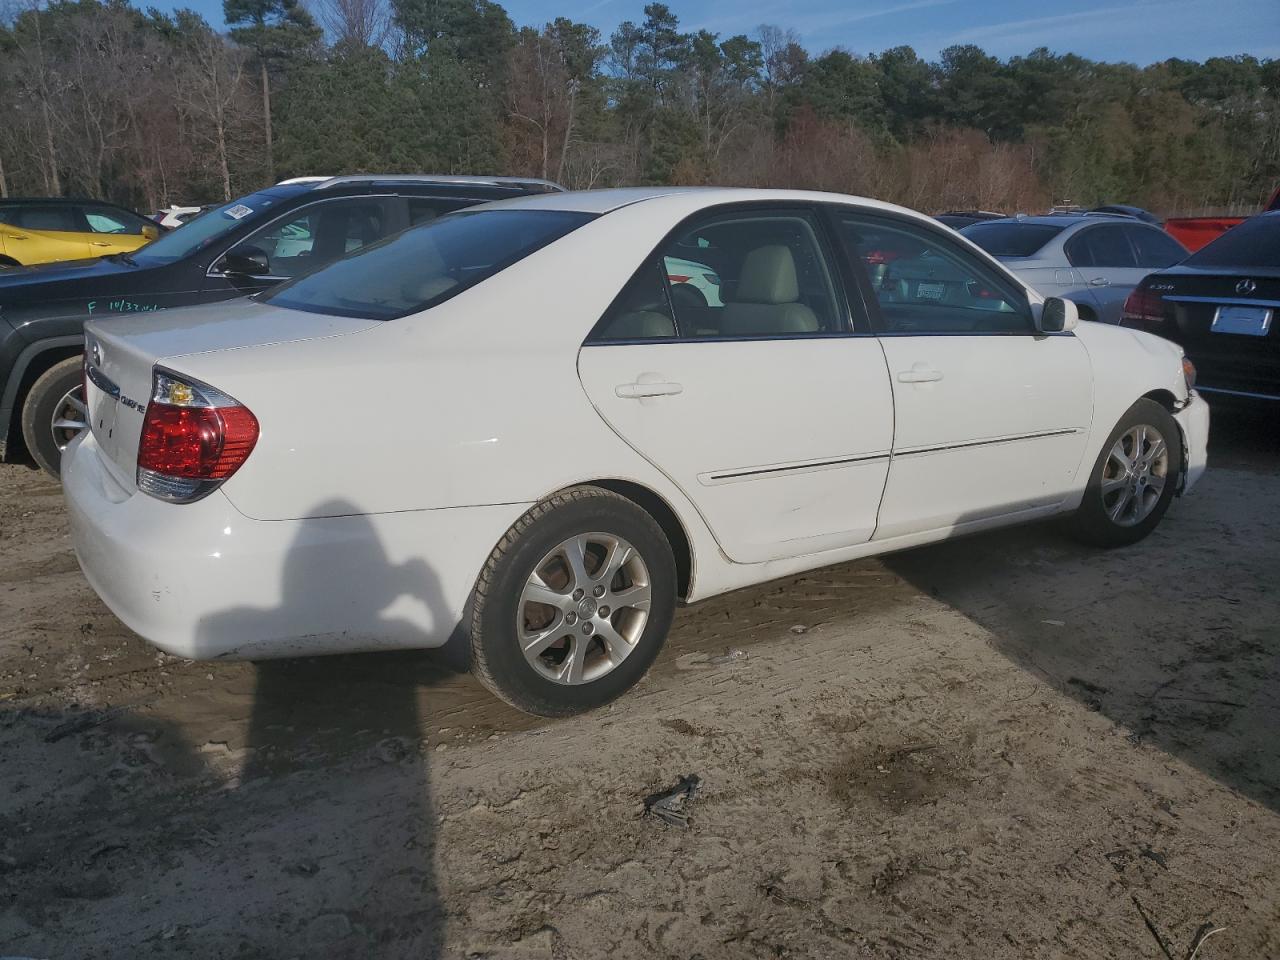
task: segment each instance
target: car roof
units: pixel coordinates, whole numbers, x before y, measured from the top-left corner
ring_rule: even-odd
[[[1152,226],[1138,218],[1123,214],[1089,212],[1087,213],[1062,213],[1038,215],[1025,215],[982,221],[983,225],[992,224],[1014,224],[1050,225],[1066,229],[1104,222],[1114,222]]]
[[[84,197],[6,197],[0,199],[0,206],[19,205],[74,205],[91,204],[112,207],[123,210],[129,210],[130,208],[111,201]]]
[[[901,214],[937,226],[937,222],[917,211],[869,198],[816,191],[780,189],[694,186],[690,187],[654,187],[607,188],[606,189],[530,195],[488,203],[483,209],[534,209],[601,214],[637,204],[666,200],[690,210],[720,204],[757,202],[838,203],[851,204],[880,211]]]
[[[359,174],[328,176],[300,176],[280,181],[274,187],[297,187],[314,190],[328,190],[340,187],[353,186],[403,187],[412,186],[436,187],[443,186],[472,187],[491,187],[529,192],[563,192],[565,188],[547,179],[524,177],[401,173],[363,173]]]

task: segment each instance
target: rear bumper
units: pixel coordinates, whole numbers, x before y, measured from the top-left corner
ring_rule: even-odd
[[[1203,475],[1207,465],[1207,448],[1210,420],[1209,406],[1196,392],[1192,390],[1190,401],[1175,415],[1183,434],[1186,456],[1186,471],[1183,493],[1190,491]]]
[[[519,505],[430,510],[374,515],[360,514],[354,504],[335,504],[345,515],[286,521],[254,521],[242,516],[219,491],[195,504],[173,505],[121,487],[105,469],[92,434],[84,434],[64,454],[62,473],[75,550],[85,576],[104,602],[128,627],[168,653],[191,659],[258,659],[386,649],[438,647],[446,643],[461,624],[475,580],[493,547],[526,507]]]

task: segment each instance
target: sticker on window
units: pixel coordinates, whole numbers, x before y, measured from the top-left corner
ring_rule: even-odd
[[[240,220],[254,212],[251,208],[243,204],[237,204],[224,211],[226,215],[236,220]]]
[[[916,294],[918,298],[939,301],[943,299],[945,292],[945,285],[942,283],[922,282],[918,282],[917,287]]]

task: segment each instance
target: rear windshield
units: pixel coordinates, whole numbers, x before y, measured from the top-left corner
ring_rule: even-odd
[[[975,223],[962,228],[959,232],[990,254],[995,257],[1020,258],[1032,256],[1064,229],[1057,225],[994,221]]]
[[[431,307],[490,277],[594,218],[592,214],[558,211],[512,209],[456,212],[407,230],[281,286],[261,299],[276,306],[318,313],[378,320],[396,319]]]
[[[1183,261],[1186,266],[1210,267],[1280,268],[1280,216],[1269,214],[1254,217],[1232,228]]]

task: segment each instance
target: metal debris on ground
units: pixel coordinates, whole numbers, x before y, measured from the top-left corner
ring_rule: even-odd
[[[681,778],[674,788],[647,797],[644,802],[646,812],[657,817],[669,825],[687,829],[689,823],[689,814],[684,810],[685,804],[696,799],[702,784],[701,778],[694,773]]]

